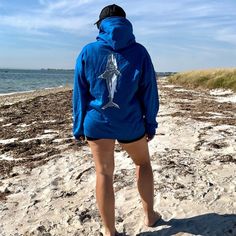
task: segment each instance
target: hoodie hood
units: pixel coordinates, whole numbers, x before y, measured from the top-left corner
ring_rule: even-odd
[[[131,23],[126,18],[122,17],[108,17],[101,22],[99,34],[97,37],[97,41],[102,41],[109,45],[110,46],[115,50],[119,50],[127,47],[134,43],[135,43],[135,38],[133,34],[133,28]]]

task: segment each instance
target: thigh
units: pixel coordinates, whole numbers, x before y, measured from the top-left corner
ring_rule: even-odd
[[[94,161],[95,165],[96,172],[99,173],[109,175],[113,174],[114,168],[114,152],[115,140],[111,139],[97,139],[99,140],[88,141],[89,146],[90,146]]]
[[[146,164],[150,162],[150,159],[148,147],[148,143],[146,139],[146,136],[142,137],[144,138],[138,140],[131,143],[126,143],[128,144],[122,143],[120,143],[120,144],[124,150],[128,153],[136,165],[142,165]]]

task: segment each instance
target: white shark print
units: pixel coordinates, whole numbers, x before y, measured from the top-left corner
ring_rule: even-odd
[[[108,61],[107,59],[106,69],[104,73],[98,77],[106,80],[107,87],[109,94],[109,101],[106,105],[101,108],[104,109],[105,109],[109,107],[113,107],[120,108],[119,105],[113,102],[115,92],[117,92],[116,88],[117,86],[117,81],[118,79],[121,75],[120,71],[118,70],[117,63],[115,56],[112,52],[109,56],[108,54]]]

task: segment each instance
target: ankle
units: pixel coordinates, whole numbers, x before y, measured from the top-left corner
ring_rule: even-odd
[[[115,236],[116,232],[115,228],[114,230],[107,229],[105,228],[104,232],[104,236]]]
[[[147,218],[151,218],[155,215],[155,211],[152,209],[151,209],[147,211],[146,216]]]
[[[152,211],[154,212],[148,214],[148,216],[146,216],[144,222],[145,220],[145,225],[147,226],[151,226],[152,228],[152,226],[157,220],[161,219],[161,214],[159,212],[155,211]]]

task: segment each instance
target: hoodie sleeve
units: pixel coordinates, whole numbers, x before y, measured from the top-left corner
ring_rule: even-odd
[[[80,138],[78,137],[85,134],[84,133],[83,124],[86,111],[86,107],[88,98],[88,87],[89,87],[85,77],[85,63],[84,59],[85,55],[84,49],[77,58],[74,75],[73,97],[72,101],[73,105],[73,134],[76,139]]]
[[[155,71],[150,57],[147,51],[143,62],[141,78],[140,77],[139,91],[138,89],[139,98],[140,100],[143,113],[144,121],[145,123],[146,133],[150,135],[154,135],[157,127],[158,127],[158,122],[157,124],[156,118],[159,108],[159,100],[157,82],[156,72]]]

